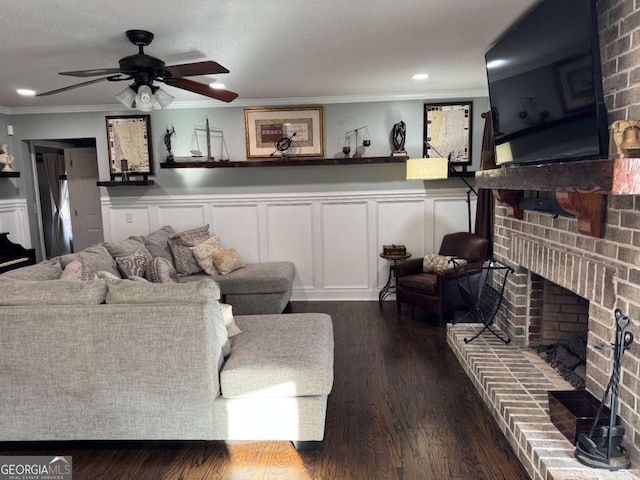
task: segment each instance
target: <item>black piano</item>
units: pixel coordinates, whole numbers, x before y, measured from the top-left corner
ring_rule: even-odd
[[[36,263],[35,249],[26,249],[20,245],[12,242],[8,239],[8,233],[0,233],[0,274],[11,270]]]

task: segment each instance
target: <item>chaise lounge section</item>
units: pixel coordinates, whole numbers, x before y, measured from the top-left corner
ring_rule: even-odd
[[[181,284],[156,284],[129,280],[53,281],[19,281],[2,279],[4,293],[0,299],[0,402],[4,411],[0,418],[0,441],[93,440],[285,440],[297,442],[317,442],[323,440],[327,401],[333,382],[333,328],[330,316],[322,314],[235,316],[235,322],[242,332],[229,339],[219,303],[220,292],[216,283],[209,279]]]

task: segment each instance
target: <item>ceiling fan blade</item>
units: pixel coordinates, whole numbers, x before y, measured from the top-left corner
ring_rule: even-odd
[[[229,73],[229,70],[216,62],[212,61],[202,61],[204,62],[199,62],[169,66],[165,66],[161,69],[168,71],[172,77],[179,77],[218,74]]]
[[[96,69],[79,71],[63,72],[59,72],[60,75],[63,75],[79,77],[86,77],[102,75],[109,75],[121,73],[120,68],[105,68],[103,69]]]
[[[238,94],[234,92],[222,89],[212,89],[209,85],[182,78],[176,78],[174,83],[173,81],[169,84],[175,87],[189,91],[212,98],[226,102],[230,102],[237,98]]]
[[[80,87],[108,80],[109,77],[105,77],[96,79],[69,86],[54,90],[36,94],[37,97],[43,96],[47,96],[56,94]]]

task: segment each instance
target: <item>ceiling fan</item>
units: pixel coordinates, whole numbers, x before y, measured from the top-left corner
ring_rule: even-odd
[[[183,77],[193,76],[229,73],[228,69],[213,61],[206,61],[168,66],[161,60],[144,53],[144,48],[150,44],[154,37],[153,33],[143,30],[127,30],[126,35],[130,42],[138,46],[138,53],[119,59],[119,67],[65,72],[58,74],[76,77],[89,77],[102,75],[106,76],[54,90],[37,94],[36,96],[46,96],[64,92],[72,89],[104,81],[134,81],[125,90],[115,97],[128,107],[151,112],[156,101],[163,108],[172,102],[173,97],[154,85],[155,81],[162,82],[168,85],[226,102],[231,102],[239,95],[234,92],[222,89],[214,89],[207,85]]]

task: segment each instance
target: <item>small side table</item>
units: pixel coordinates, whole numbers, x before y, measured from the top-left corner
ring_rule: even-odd
[[[407,252],[405,255],[386,255],[380,252],[380,257],[393,262],[390,266],[388,279],[386,285],[382,289],[379,294],[379,302],[381,307],[385,298],[390,295],[395,293],[396,289],[395,274],[395,267],[398,261],[402,261],[409,258],[413,255]]]

